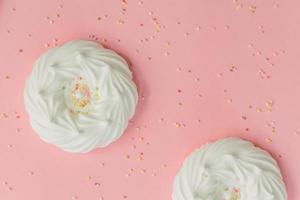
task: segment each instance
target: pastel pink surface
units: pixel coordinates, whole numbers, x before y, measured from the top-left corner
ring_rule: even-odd
[[[300,78],[299,42],[300,28],[299,0],[285,1],[281,0],[257,1],[208,0],[204,1],[147,0],[142,1],[134,0],[115,1],[107,0],[44,0],[1,0],[0,5],[0,106],[0,199],[10,200],[25,199],[32,200],[95,199],[162,200],[171,199],[173,179],[186,156],[204,143],[228,136],[238,136],[250,140],[270,152],[279,163],[287,186],[289,200],[300,200],[300,161],[299,157],[300,147],[299,125],[300,113]],[[23,103],[24,82],[31,71],[33,62],[48,48],[75,38],[88,39],[98,39],[103,44],[115,50],[122,55],[130,62],[139,91],[140,100],[136,114],[125,133],[118,141],[104,149],[99,149],[84,155],[66,153],[55,147],[41,141],[30,127]]]

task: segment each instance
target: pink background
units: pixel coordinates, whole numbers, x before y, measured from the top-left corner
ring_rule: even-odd
[[[290,200],[300,200],[300,123],[300,77],[300,54],[299,45],[300,25],[299,0],[235,0],[123,0],[0,0],[0,136],[0,199],[11,200],[23,199],[28,200],[119,200],[166,200],[171,199],[173,178],[179,169],[185,157],[193,150],[206,142],[228,136],[238,136],[249,139],[265,149],[269,150],[279,163],[286,183]],[[77,38],[94,39],[122,54],[131,64],[139,90],[140,100],[136,114],[125,134],[116,142],[104,149],[99,149],[84,155],[66,153],[51,145],[42,142],[31,129],[24,107],[22,94],[26,77],[30,74],[33,62],[48,48],[68,40]]]

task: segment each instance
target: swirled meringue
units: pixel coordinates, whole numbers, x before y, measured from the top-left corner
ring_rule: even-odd
[[[79,152],[84,153],[92,150],[98,147],[104,147],[111,143],[120,137],[126,128],[129,120],[134,114],[138,98],[137,93],[137,89],[132,79],[132,75],[125,60],[114,52],[101,46],[101,45],[95,42],[84,40],[75,40],[49,50],[40,57],[35,63],[31,74],[27,80],[24,92],[24,98],[26,110],[29,114],[31,126],[40,137],[44,141],[55,145],[68,152]]]
[[[226,138],[213,143],[209,143],[192,153],[185,161],[181,169],[174,180],[173,189],[173,200],[286,200],[287,196],[284,183],[278,167],[275,160],[265,151],[244,140],[236,138]]]

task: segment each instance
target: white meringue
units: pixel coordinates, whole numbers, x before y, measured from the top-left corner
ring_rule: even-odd
[[[111,143],[120,137],[126,128],[129,120],[134,114],[138,98],[137,89],[132,79],[132,75],[125,60],[120,56],[111,50],[103,48],[101,45],[95,42],[84,40],[78,40],[65,43],[61,46],[50,49],[39,58],[34,65],[32,73],[27,80],[24,93],[25,106],[30,118],[31,125],[40,137],[44,141],[55,145],[68,152],[79,152],[84,153],[92,150],[98,147],[104,147]]]
[[[203,146],[191,154],[185,161],[180,171],[175,178],[173,186],[173,200],[287,200],[287,195],[284,183],[278,167],[275,160],[265,151],[244,140],[236,138],[226,138],[218,141],[214,143],[210,143]]]

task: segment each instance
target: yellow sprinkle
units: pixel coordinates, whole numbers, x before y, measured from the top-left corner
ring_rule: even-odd
[[[166,46],[170,46],[172,44],[168,41],[166,42],[165,43]]]
[[[4,118],[8,118],[8,115],[5,113],[1,113],[1,116]]]
[[[271,99],[271,101],[268,101],[266,102],[266,106],[269,112],[270,111],[271,112],[274,105],[274,103]]]
[[[181,124],[177,122],[175,122],[175,126],[176,128],[180,128],[181,126]]]
[[[237,69],[237,67],[233,65],[231,65],[229,69],[230,72],[235,72]]]
[[[256,6],[255,5],[251,5],[250,7],[249,5],[249,10],[253,13],[257,12],[256,11]]]
[[[270,138],[266,138],[266,142],[268,143],[272,143],[272,139]]]
[[[143,161],[144,160],[143,156],[139,156],[138,159],[139,161]]]
[[[273,57],[277,57],[279,55],[278,52],[273,52],[272,55]]]
[[[123,20],[119,19],[118,22],[120,24],[124,24],[126,22]]]
[[[235,9],[238,10],[242,8],[243,6],[243,4],[236,4]]]

